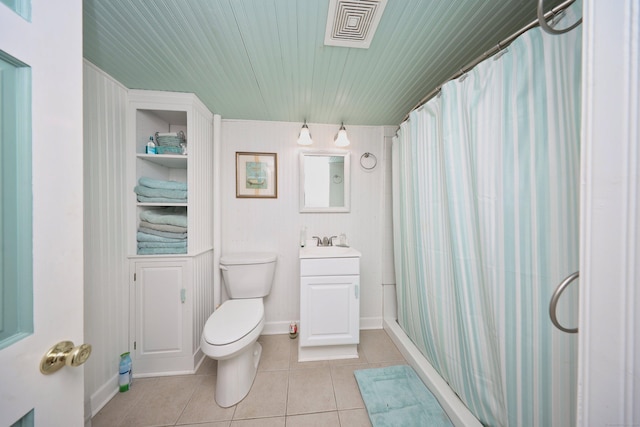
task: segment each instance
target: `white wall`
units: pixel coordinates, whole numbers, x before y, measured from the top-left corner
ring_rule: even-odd
[[[340,125],[308,124],[314,143],[310,148],[301,148],[296,142],[302,123],[222,120],[221,174],[222,198],[222,253],[242,251],[274,251],[279,255],[272,293],[265,299],[266,333],[287,333],[290,321],[299,321],[299,235],[301,227],[307,226],[307,236],[332,236],[344,232],[352,246],[362,252],[361,267],[361,328],[382,328],[383,247],[389,247],[391,242],[385,243],[385,178],[385,155],[384,144],[385,128],[380,126],[345,126],[352,144],[348,148],[351,153],[351,213],[299,213],[299,154],[301,150],[315,149],[322,150],[334,149],[333,140]],[[278,170],[278,199],[240,199],[235,197],[235,152],[277,152]],[[360,167],[360,157],[366,152],[374,153],[379,163],[371,172]]]
[[[638,286],[640,280],[640,84],[640,3],[635,0],[604,2],[586,0],[584,4],[583,45],[583,95],[581,170],[580,287],[579,357],[577,426],[640,426],[640,294]]]
[[[92,357],[85,363],[85,394],[90,403],[93,414],[103,406],[117,389],[117,368],[120,354],[128,350],[129,308],[128,266],[125,233],[127,221],[124,195],[132,191],[126,184],[126,135],[127,89],[112,78],[85,60],[84,67],[84,220],[85,341],[93,345]]]

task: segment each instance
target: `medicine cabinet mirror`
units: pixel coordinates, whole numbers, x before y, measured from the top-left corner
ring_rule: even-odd
[[[350,212],[350,153],[345,151],[305,151],[300,153],[300,212]]]

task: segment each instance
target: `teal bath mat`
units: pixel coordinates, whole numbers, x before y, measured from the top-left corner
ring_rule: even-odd
[[[382,368],[353,371],[373,427],[406,426],[453,427],[452,423],[433,395],[422,382],[412,368],[406,365],[399,365]]]

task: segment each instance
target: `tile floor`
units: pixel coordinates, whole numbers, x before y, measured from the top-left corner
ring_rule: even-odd
[[[221,408],[215,403],[216,362],[207,358],[195,375],[135,379],[131,391],[117,394],[92,420],[92,427],[139,426],[249,427],[258,426],[262,427],[345,426],[354,427],[371,426],[354,376],[353,370],[387,366],[407,363],[384,330],[360,331],[359,359],[311,362],[297,362],[298,340],[292,340],[286,335],[269,335],[260,337],[263,351],[255,381],[247,397],[231,408]]]

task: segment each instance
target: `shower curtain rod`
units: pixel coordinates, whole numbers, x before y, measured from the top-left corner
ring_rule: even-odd
[[[411,109],[403,119],[401,123],[405,122],[409,117],[411,112],[421,107],[439,93],[445,83],[458,78],[465,74],[478,64],[503,50],[507,47],[518,37],[527,31],[540,25],[538,18],[532,22],[505,39],[499,42],[493,47],[463,67],[457,72],[447,79],[424,97],[423,97],[417,105]],[[548,19],[563,11],[576,1],[574,0],[568,0],[557,6],[545,14],[543,18]]]

